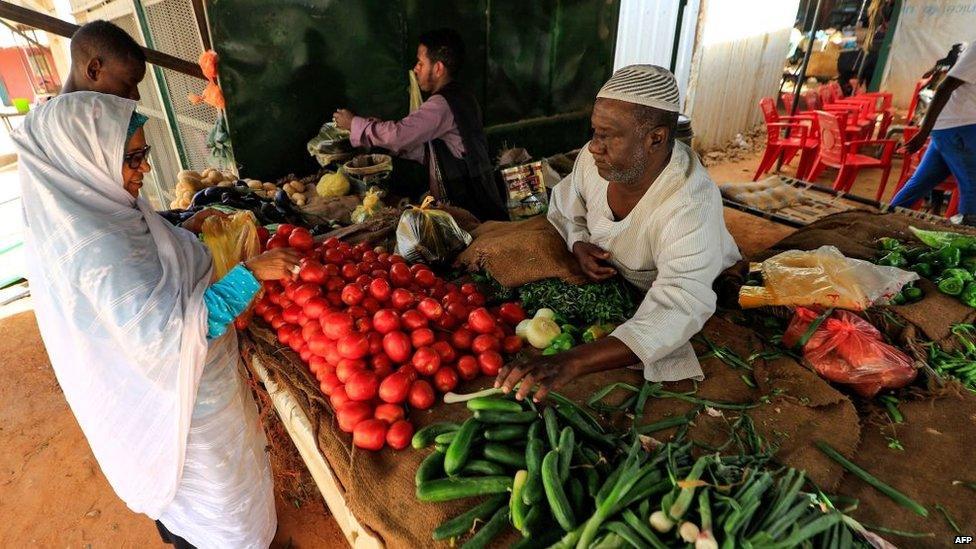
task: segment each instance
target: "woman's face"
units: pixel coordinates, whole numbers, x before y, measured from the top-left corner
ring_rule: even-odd
[[[151,170],[148,160],[148,147],[145,140],[144,130],[140,127],[128,142],[122,167],[122,177],[124,189],[136,199],[142,186],[143,176]]]

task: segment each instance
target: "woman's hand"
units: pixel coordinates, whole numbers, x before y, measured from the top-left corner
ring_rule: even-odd
[[[601,281],[612,277],[616,274],[616,270],[605,263],[612,257],[610,253],[595,245],[582,241],[578,241],[573,246],[573,253],[577,260],[581,268],[588,277],[595,281]]]
[[[215,216],[226,218],[228,215],[218,210],[211,208],[206,208],[198,212],[182,223],[180,225],[181,227],[198,235],[202,230],[203,222],[210,217]]]
[[[285,278],[295,278],[302,254],[293,248],[276,248],[263,253],[244,262],[245,267],[250,270],[257,280],[279,280]]]

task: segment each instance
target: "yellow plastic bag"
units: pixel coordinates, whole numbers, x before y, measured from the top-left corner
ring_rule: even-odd
[[[472,242],[472,236],[459,227],[453,217],[447,212],[433,208],[434,197],[427,196],[420,207],[412,206],[402,213],[396,232],[397,246],[397,253],[411,262],[420,262],[430,264],[450,262],[455,256]]]
[[[260,253],[260,242],[257,230],[257,222],[253,213],[249,211],[240,211],[232,215],[226,216],[213,215],[203,221],[201,234],[203,241],[211,251],[213,258],[216,279],[220,279],[236,265],[255,256]]]
[[[371,187],[364,196],[360,205],[355,208],[351,214],[351,219],[352,223],[357,224],[365,222],[382,210],[383,204],[380,199],[384,192],[375,187]]]
[[[835,246],[825,246],[811,251],[790,250],[779,254],[752,268],[762,273],[763,286],[744,286],[740,289],[739,304],[743,309],[774,305],[791,306],[819,306],[861,311],[880,301],[890,300],[905,284],[918,279],[917,274],[892,267],[874,265],[868,262],[845,257]]]

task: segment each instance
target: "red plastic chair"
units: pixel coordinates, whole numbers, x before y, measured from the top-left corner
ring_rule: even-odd
[[[793,112],[793,103],[794,93],[782,92],[780,98],[786,112],[789,113]]]
[[[913,154],[904,154],[902,166],[894,192],[895,196],[899,192],[914,173],[923,157],[928,145],[928,140],[925,145],[918,151]],[[957,180],[952,176],[950,176],[937,186],[936,190],[946,191],[951,193],[951,197],[945,213],[945,218],[950,218],[958,213],[959,198],[958,185]],[[919,127],[910,126],[905,127],[903,136],[905,141],[912,139],[919,131]],[[919,200],[912,205],[912,209],[920,210],[925,200]]]
[[[762,99],[760,103],[767,129],[767,139],[764,153],[753,179],[757,180],[760,175],[769,171],[781,155],[786,155],[789,160],[802,149],[806,155],[806,147],[810,130],[809,120],[803,122],[787,117],[788,121],[782,122],[776,109],[774,99],[766,97]],[[783,130],[789,130],[790,136],[786,138],[783,134]],[[805,156],[801,154],[801,165]]]
[[[889,111],[884,111],[881,116],[878,126],[877,139],[886,139],[886,134],[892,122],[893,118],[893,114]]]
[[[833,188],[842,192],[849,192],[859,172],[865,169],[882,169],[881,181],[876,200],[879,200],[886,184],[890,173],[892,158],[896,144],[895,140],[861,140],[847,141],[843,139],[843,130],[840,122],[836,116],[827,112],[821,111],[817,113],[820,132],[820,146],[818,158],[807,179],[815,181],[825,168],[830,167],[838,169]],[[861,154],[859,149],[869,145],[879,145],[883,147],[880,159]]]
[[[821,106],[817,92],[814,90],[809,90],[802,93],[801,98],[803,102],[804,108],[808,111],[814,111],[819,110]]]

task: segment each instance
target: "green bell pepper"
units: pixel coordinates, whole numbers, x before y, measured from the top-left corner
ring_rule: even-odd
[[[907,301],[907,300],[903,292],[900,291],[893,296],[890,301],[890,304],[897,305],[904,305]]]
[[[961,261],[962,255],[960,249],[952,245],[948,245],[938,250],[938,254],[944,267],[950,268],[957,267]]]
[[[883,266],[900,267],[907,266],[908,262],[902,253],[898,251],[891,251],[879,260],[878,264]]]
[[[883,237],[878,241],[880,249],[886,251],[894,251],[899,250],[903,247],[901,242],[894,238],[887,237]]]
[[[959,294],[959,299],[968,306],[976,308],[976,282],[971,281],[967,282],[960,295]]]
[[[924,293],[922,289],[914,286],[910,286],[903,289],[901,293],[903,294],[905,298],[907,303],[914,303],[919,301],[924,298]]]
[[[615,325],[607,323],[595,324],[586,329],[581,336],[583,342],[588,343],[607,336],[615,329]]]
[[[916,261],[922,263],[927,263],[934,266],[942,265],[942,260],[937,251],[930,251],[920,254],[916,259]]]
[[[969,256],[963,258],[960,263],[959,267],[964,269],[968,271],[976,277],[976,256]]]
[[[938,289],[945,294],[956,296],[960,295],[966,284],[966,281],[951,276],[941,278],[938,282]]]
[[[934,270],[931,264],[927,263],[916,263],[909,268],[920,276],[927,278],[929,278],[934,274]]]
[[[964,281],[965,282],[969,282],[974,280],[972,274],[968,271],[964,269],[958,268],[949,268],[944,270],[942,274],[942,278],[950,277],[954,277]]]

